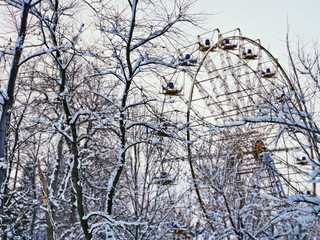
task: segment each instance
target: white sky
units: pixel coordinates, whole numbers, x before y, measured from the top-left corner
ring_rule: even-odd
[[[193,12],[204,12],[212,15],[208,16],[208,20],[205,25],[210,30],[217,28],[222,32],[226,32],[239,27],[244,36],[254,39],[260,39],[263,46],[270,50],[272,54],[282,62],[286,60],[285,55],[286,51],[285,46],[285,41],[287,30],[287,18],[289,25],[289,35],[292,42],[296,42],[298,37],[302,42],[306,43],[314,41],[320,41],[320,1],[318,0],[198,0],[194,5]]]
[[[201,12],[209,14],[207,20],[204,24],[208,30],[219,28],[223,33],[238,28],[240,28],[244,36],[254,39],[260,39],[263,46],[270,50],[273,55],[278,58],[282,64],[286,64],[286,52],[285,41],[287,30],[287,18],[290,27],[289,32],[291,41],[296,42],[298,37],[304,43],[320,42],[320,0],[197,0],[192,9],[193,12]],[[0,22],[4,22],[3,16],[0,15]],[[1,25],[0,30],[4,27]],[[310,49],[312,47],[310,43]]]

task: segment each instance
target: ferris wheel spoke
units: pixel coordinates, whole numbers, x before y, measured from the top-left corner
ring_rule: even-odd
[[[280,197],[284,197],[291,193],[297,193],[296,189],[305,188],[306,184],[296,182],[290,186],[290,179],[295,175],[299,180],[304,173],[294,159],[295,153],[288,154],[288,152],[296,152],[297,147],[290,143],[289,147],[285,144],[287,140],[276,123],[259,121],[259,117],[266,116],[275,117],[283,111],[286,94],[292,88],[286,75],[279,63],[261,44],[259,40],[255,40],[242,36],[238,30],[222,34],[217,29],[217,39],[212,38],[204,40],[200,37],[198,45],[200,59],[197,60],[198,66],[192,66],[196,75],[192,75],[193,82],[190,88],[192,93],[188,101],[189,108],[191,109],[189,118],[194,119],[197,127],[203,127],[202,133],[210,134],[214,126],[226,126],[214,133],[213,141],[217,142],[217,146],[226,142],[233,143],[241,151],[241,155],[246,157],[246,161],[240,161],[239,166],[245,162],[251,162],[251,168],[242,172],[256,172],[262,169],[254,160],[254,155],[251,148],[253,143],[258,140],[262,140],[269,150],[273,165],[265,167],[261,184],[265,187],[265,191]],[[246,119],[256,119],[256,122],[247,122]],[[270,147],[275,141],[279,145],[275,147]],[[289,108],[294,102],[285,105]],[[193,136],[194,139],[207,139]],[[267,185],[267,178],[272,184]],[[192,134],[200,134],[198,130]],[[196,114],[192,111],[196,109]],[[257,179],[258,175],[253,175]]]

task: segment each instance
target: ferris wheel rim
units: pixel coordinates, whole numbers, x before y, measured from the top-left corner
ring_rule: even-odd
[[[275,57],[268,50],[255,40],[252,39],[241,35],[236,35],[238,36],[231,36],[220,38],[220,40],[210,47],[205,53],[201,59],[198,66],[195,71],[192,78],[191,83],[189,95],[187,101],[188,106],[187,107],[187,122],[191,121],[190,120],[191,108],[193,93],[198,74],[200,71],[205,61],[209,54],[213,49],[220,48],[220,44],[225,40],[227,39],[234,40],[245,40],[257,47],[259,47],[272,61],[280,71],[281,75],[285,80],[288,84],[291,90],[295,90],[287,74],[281,65]]]
[[[251,44],[255,47],[259,48],[270,61],[276,68],[279,75],[278,79],[282,79],[286,86],[291,91],[295,90],[293,83],[290,79],[288,75],[276,57],[271,54],[269,50],[262,46],[259,40],[254,40],[250,38],[241,35],[228,36],[220,37],[218,41],[213,45],[208,48],[202,56],[199,62],[197,67],[195,68],[194,73],[192,77],[189,95],[187,101],[187,111],[186,116],[189,127],[187,129],[187,141],[191,143],[191,136],[192,128],[190,127],[191,123],[190,123],[192,111],[192,101],[194,93],[194,89],[196,88],[197,79],[199,73],[203,67],[205,61],[209,55],[214,49],[221,48],[220,46],[223,41],[227,39],[234,40],[244,41]],[[194,169],[192,156],[191,152],[192,148],[191,144],[188,144],[188,158],[192,177],[194,181],[197,179]],[[301,101],[295,93],[296,101],[300,110],[302,110]],[[199,200],[201,205],[202,200],[200,195]],[[281,175],[281,178],[284,178],[287,182],[287,179]],[[295,192],[298,192],[297,188],[294,188]],[[240,55],[236,56],[241,59]],[[237,48],[238,50],[241,48]],[[240,34],[242,33],[239,31]],[[220,31],[217,32],[220,33]]]

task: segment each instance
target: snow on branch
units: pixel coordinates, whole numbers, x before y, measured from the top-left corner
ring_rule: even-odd
[[[25,118],[32,122],[49,126],[53,127],[55,129],[64,136],[70,141],[73,142],[73,137],[68,134],[70,127],[69,127],[62,129],[60,123],[61,122],[55,122],[47,121],[39,119],[34,119],[28,116],[25,116]]]
[[[164,27],[161,30],[157,30],[152,33],[146,38],[141,40],[137,43],[130,47],[130,51],[132,51],[137,48],[154,39],[166,33],[172,26],[178,22],[182,21],[182,19],[178,16],[176,19],[170,22]]]
[[[20,1],[10,0],[12,1],[8,1],[8,4],[21,10],[22,8],[22,3]]]
[[[31,55],[28,56],[20,62],[19,62],[18,66],[20,66],[24,63],[33,58],[36,57],[46,54],[51,53],[57,51],[66,50],[70,48],[66,48],[62,46],[58,46],[53,48],[47,49],[43,49],[31,54]]]
[[[303,211],[305,212],[314,214],[319,215],[320,213],[320,200],[318,197],[314,197],[302,195],[294,195],[289,198],[289,201],[293,203],[308,203],[314,205],[312,208],[312,206],[308,207],[303,207]]]
[[[0,50],[0,59],[4,57],[6,55],[14,55],[14,52],[11,50],[8,51],[4,49],[5,50]]]
[[[111,33],[109,34],[115,35],[122,39],[125,42],[127,42],[126,37],[121,33],[121,29],[120,31],[118,31],[116,25],[115,27],[113,23],[112,25],[114,26],[111,29],[111,30],[100,28],[100,31],[102,31],[106,33]]]
[[[0,158],[0,169],[7,169],[7,160],[3,157],[4,158]]]
[[[125,110],[129,109],[130,108],[142,105],[144,105],[150,102],[159,101],[156,99],[149,99],[147,100],[142,100],[142,101],[127,105],[124,109]]]
[[[122,72],[122,76],[126,79],[124,79],[117,74],[114,75],[117,76],[119,80],[121,80],[124,84],[127,80],[128,82],[128,79],[125,71],[125,67],[122,61],[119,57],[115,51],[112,55],[112,56],[116,61],[119,64],[121,72]]]
[[[75,123],[80,116],[83,115],[92,115],[92,112],[88,110],[83,110],[76,112],[73,116],[69,122],[70,125],[75,124]]]
[[[118,107],[117,106],[112,99],[108,97],[101,93],[95,91],[91,91],[91,89],[89,92],[93,93],[101,97],[109,102],[118,109],[121,109]]]
[[[0,89],[0,94],[2,97],[1,101],[0,102],[1,105],[5,104],[4,103],[4,101],[8,101],[9,99],[9,97],[6,92],[2,89]]]
[[[97,73],[92,74],[84,76],[84,78],[90,78],[98,76],[108,75],[112,75],[114,76],[122,82],[125,83],[125,79],[123,78],[118,74],[114,71],[113,71],[107,70],[109,71],[100,71]]]
[[[91,225],[90,230],[91,233],[92,231],[93,233],[94,229],[99,228],[102,226],[104,227],[107,223],[108,224],[112,226],[119,226],[123,228],[125,228],[125,226],[140,226],[142,225],[147,226],[149,225],[148,222],[141,222],[140,218],[136,221],[128,221],[118,220],[118,221],[114,219],[109,215],[105,212],[101,211],[93,211],[95,212],[91,212],[83,217],[84,220],[87,220],[92,217],[98,217],[96,216],[102,217],[106,219],[106,221],[96,223]]]
[[[247,123],[274,123],[287,126],[291,128],[296,129],[300,132],[306,134],[310,132],[317,134],[317,141],[320,141],[320,132],[318,128],[315,128],[308,126],[304,123],[300,121],[294,119],[291,121],[289,121],[283,118],[270,116],[265,116],[263,117],[244,117],[240,120],[236,122],[232,122],[224,124],[215,125],[215,126],[211,128],[211,131],[215,131],[223,128],[227,128],[232,127],[245,125]]]

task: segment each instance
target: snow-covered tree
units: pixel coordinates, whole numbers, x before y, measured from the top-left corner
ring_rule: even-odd
[[[15,8],[21,9],[25,6],[36,25],[22,28],[26,32],[30,31],[29,45],[34,47],[34,51],[21,42],[17,49],[26,51],[24,58],[16,60],[19,67],[24,66],[22,76],[16,75],[14,80],[18,83],[15,104],[9,106],[9,110],[5,107],[9,99],[14,99],[3,90],[3,113],[11,113],[11,132],[7,135],[8,129],[1,136],[12,160],[9,173],[5,175],[8,158],[3,157],[2,172],[2,179],[7,181],[5,197],[15,194],[22,201],[9,202],[3,197],[7,216],[20,212],[15,203],[25,209],[7,224],[2,224],[4,232],[3,238],[23,236],[29,231],[31,238],[44,236],[48,239],[72,238],[81,239],[104,238],[108,236],[120,238],[147,238],[156,233],[162,235],[166,234],[167,228],[165,224],[173,213],[171,201],[164,188],[156,184],[155,176],[162,171],[170,171],[170,165],[163,169],[158,161],[165,151],[172,155],[173,146],[183,145],[182,122],[170,123],[170,130],[165,125],[166,117],[161,116],[163,104],[170,104],[159,95],[159,89],[153,73],[178,68],[171,58],[174,45],[179,44],[179,39],[184,36],[180,28],[186,22],[192,23],[187,11],[191,5],[191,2],[131,1],[86,2],[82,3],[53,1],[43,1],[29,3],[25,2],[12,2]],[[159,134],[169,137],[163,142],[159,142]],[[8,118],[3,118],[7,123],[1,125],[7,128]],[[9,57],[4,49],[5,61]],[[19,229],[15,229],[14,224],[19,225]],[[18,33],[24,37],[25,33]]]
[[[261,101],[255,105],[254,115],[246,116],[246,110],[235,122],[216,125],[210,131],[202,132],[205,116],[198,118],[200,127],[191,124],[198,116],[193,116],[186,122],[187,105],[183,90],[173,88],[173,79],[181,73],[189,77],[194,75],[193,68],[182,64],[175,51],[188,38],[183,30],[197,22],[188,14],[193,1],[132,0],[124,1],[73,1],[44,0],[40,1],[7,1],[0,7],[10,13],[17,26],[11,33],[0,32],[1,42],[0,58],[1,74],[0,171],[1,203],[0,207],[1,239],[13,237],[20,239],[155,239],[179,238],[250,239],[294,238],[301,239],[318,234],[319,229],[307,225],[319,222],[319,201],[316,187],[319,180],[319,140],[318,115],[319,69],[318,52],[312,57],[301,47],[296,54],[288,45],[290,75],[277,63],[285,82],[275,83],[271,92],[256,92]],[[267,185],[269,179],[280,181],[272,159],[273,155],[262,144],[253,146],[243,133],[243,126],[264,126],[263,124],[279,129],[275,142],[286,141],[292,148],[305,154],[312,169],[308,176],[313,183],[313,196],[299,193],[293,184],[286,182],[283,190],[278,182]],[[241,130],[237,139],[229,129]],[[259,73],[255,71],[256,79],[263,81]],[[206,96],[208,106],[213,96]],[[271,77],[266,82],[273,84]],[[232,77],[237,77],[234,71]]]

